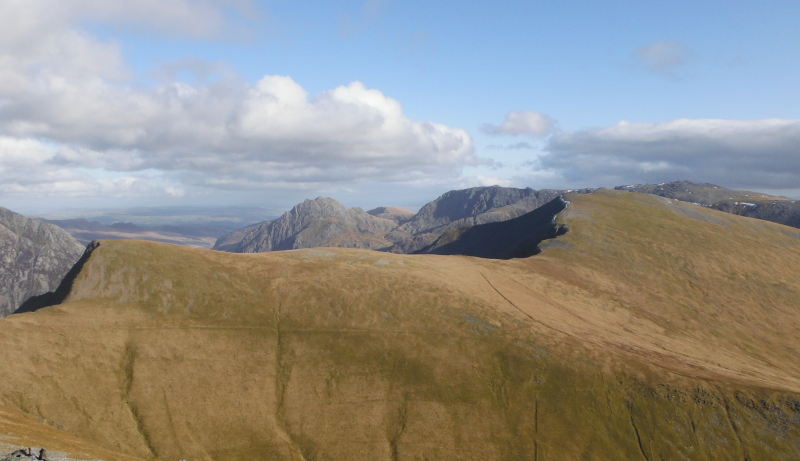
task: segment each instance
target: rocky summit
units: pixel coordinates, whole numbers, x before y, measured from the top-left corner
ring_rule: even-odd
[[[57,226],[29,218],[0,207],[0,253],[3,257],[0,261],[0,316],[5,316],[17,310],[21,305],[32,297],[45,294],[56,289],[64,276],[84,252],[84,247],[66,232]]]
[[[216,243],[213,249],[241,253],[251,253],[328,246],[375,249],[385,248],[392,244],[383,237],[387,232],[397,226],[397,221],[372,215],[359,208],[348,208],[332,198],[320,197],[314,200],[307,200],[297,205],[277,219],[249,226],[222,237]]]

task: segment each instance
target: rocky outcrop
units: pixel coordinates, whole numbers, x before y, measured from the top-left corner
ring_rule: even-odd
[[[379,249],[392,245],[384,236],[397,225],[397,221],[370,215],[360,208],[348,208],[332,198],[319,197],[313,200],[307,200],[299,204],[276,220],[261,223],[238,230],[219,239],[213,249],[233,252],[252,253],[328,246],[354,248]]]
[[[710,207],[718,210],[749,217],[778,223],[797,228],[800,228],[800,201],[780,199],[775,200],[745,201],[734,202],[728,201],[712,204]]]
[[[50,459],[47,452],[44,448],[38,449],[34,449],[30,448],[20,449],[16,450],[0,459],[0,461],[15,461],[19,460],[42,461],[49,461]]]
[[[704,206],[733,214],[774,222],[794,227],[800,228],[800,201],[749,191],[735,190],[707,183],[694,183],[687,181],[676,181],[667,183],[619,186],[614,189],[651,194]]]
[[[56,289],[64,276],[82,255],[85,248],[65,231],[54,225],[29,218],[0,207],[0,251],[2,255],[0,262],[0,318],[13,312],[31,297],[44,294]]]

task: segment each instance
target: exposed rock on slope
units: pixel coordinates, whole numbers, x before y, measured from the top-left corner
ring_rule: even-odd
[[[0,402],[47,421],[102,447],[147,459],[235,460],[239,459],[332,460],[463,459],[499,460],[794,459],[800,450],[800,290],[800,249],[797,230],[643,194],[604,191],[565,197],[572,202],[556,219],[571,230],[537,257],[502,261],[458,256],[400,255],[336,248],[239,255],[136,241],[102,242],[82,268],[64,304],[0,320],[0,348],[7,356],[1,365]]]
[[[400,226],[386,237],[396,243],[390,251],[397,253],[414,253],[430,245],[441,235],[450,230],[469,227],[477,225],[508,220],[525,214],[549,202],[565,192],[557,190],[535,190],[530,188],[522,189],[493,186],[451,191],[424,206],[410,221]],[[590,192],[589,189],[570,192],[583,193]]]
[[[276,220],[254,225],[241,229],[219,239],[213,249],[243,253],[252,253],[316,247],[324,246],[377,249],[392,245],[384,237],[386,233],[397,225],[396,221],[371,215],[359,208],[348,208],[332,198],[320,197],[314,200],[307,200],[299,204]]]
[[[794,227],[800,228],[800,201],[749,191],[734,190],[711,184],[705,183],[699,184],[686,181],[676,181],[667,183],[640,185],[617,186],[616,190],[624,190],[651,194],[697,204],[730,213],[775,222]]]
[[[20,305],[31,297],[55,290],[64,276],[80,257],[85,248],[65,231],[54,225],[29,218],[0,207],[0,267],[0,318],[15,311]]]
[[[495,222],[447,231],[432,244],[418,252],[442,255],[460,255],[496,259],[524,258],[540,253],[539,244],[544,240],[553,238],[567,231],[566,227],[556,225],[556,215],[566,208],[567,202],[560,196],[548,203],[519,217],[500,222]]]
[[[380,249],[396,253],[413,253],[430,245],[440,236],[449,230],[511,219],[532,211],[559,196],[566,191],[521,189],[492,186],[453,191],[447,193],[427,204],[416,215],[406,210],[390,207],[380,207],[365,213],[359,208],[348,209],[334,200],[319,198],[313,201],[307,200],[277,220],[246,227],[219,239],[214,249],[235,252],[259,252],[298,248],[321,247],[342,247]],[[574,193],[586,193],[592,190],[584,189]]]

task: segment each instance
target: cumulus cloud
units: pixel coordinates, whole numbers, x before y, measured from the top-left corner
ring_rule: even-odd
[[[677,77],[675,73],[676,69],[686,64],[691,56],[691,50],[683,44],[673,41],[659,41],[643,47],[634,52],[634,56],[640,64],[653,73],[660,73],[673,78]]]
[[[85,194],[106,193],[111,189],[126,193],[184,195],[184,186],[231,189],[265,188],[295,183],[339,183],[364,180],[383,181],[419,181],[429,177],[457,176],[463,166],[482,163],[474,154],[470,135],[463,130],[432,122],[413,120],[404,115],[401,103],[356,81],[312,96],[289,76],[267,75],[253,85],[234,78],[216,79],[203,83],[174,82],[171,75],[186,68],[202,73],[215,71],[213,66],[194,61],[164,67],[161,85],[148,89],[131,81],[117,43],[97,39],[76,27],[80,20],[126,21],[142,27],[163,28],[165,17],[184,33],[197,37],[226,27],[225,11],[230,8],[247,8],[249,1],[174,0],[137,2],[78,0],[66,8],[56,1],[34,0],[0,5],[0,15],[21,18],[0,33],[0,165],[4,181],[15,173],[18,179],[7,183],[5,191],[16,190],[58,191],[72,183],[71,193],[80,193],[76,184],[85,184]],[[144,4],[156,8],[147,13]],[[158,185],[161,180],[174,183]]]
[[[149,172],[141,172],[137,174],[106,174],[100,177],[89,174],[86,170],[67,167],[57,160],[59,156],[69,156],[96,157],[96,153],[83,151],[77,152],[69,148],[61,148],[33,139],[22,139],[5,136],[0,136],[0,196],[11,196],[38,197],[57,196],[63,198],[87,196],[120,197],[149,196],[178,196],[183,193],[180,188],[161,185],[159,179]]]
[[[506,114],[504,121],[498,126],[496,125],[486,124],[482,127],[482,131],[490,135],[527,135],[540,138],[548,135],[555,129],[556,125],[555,120],[548,116],[539,112],[533,111],[511,111]]]
[[[608,127],[575,131],[562,131],[552,136],[544,148],[547,154],[541,157],[539,168],[558,172],[572,183],[611,185],[658,182],[683,179],[700,182],[715,182],[725,186],[759,189],[793,189],[800,193],[800,120],[773,119],[749,121],[706,119],[681,119],[662,123],[636,123],[622,122]]]

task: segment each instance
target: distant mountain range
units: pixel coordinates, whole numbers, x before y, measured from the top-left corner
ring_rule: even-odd
[[[318,247],[364,248],[397,253],[424,252],[446,233],[479,225],[505,221],[525,215],[566,193],[580,194],[591,193],[596,189],[560,190],[547,190],[521,189],[493,186],[450,191],[424,206],[415,214],[407,210],[383,207],[366,212],[359,208],[348,208],[331,198],[322,197],[299,204],[276,220],[259,223],[235,231],[218,239],[213,248],[222,251],[248,253]],[[711,184],[698,184],[684,181],[657,184],[619,186],[615,189],[652,194],[691,203],[731,213],[775,222],[800,228],[800,202],[782,197],[776,197],[754,192],[732,190]]]
[[[396,253],[412,253],[422,251],[448,231],[488,223],[504,221],[521,216],[538,208],[569,191],[563,190],[547,190],[521,189],[493,186],[451,191],[424,206],[415,214],[407,210],[383,207],[366,212],[359,208],[348,208],[333,199],[322,197],[299,204],[276,220],[263,222],[238,230],[219,239],[213,248],[217,250],[248,253],[317,247],[335,247],[372,249]],[[590,193],[592,189],[568,190],[572,193]]]
[[[547,190],[521,189],[492,186],[450,191],[422,207],[417,213],[394,207],[381,207],[366,211],[359,208],[348,208],[332,198],[306,200],[276,219],[255,224],[230,232],[231,224],[225,221],[212,221],[213,216],[197,222],[179,221],[175,224],[144,225],[125,222],[107,224],[80,218],[39,221],[2,209],[0,227],[4,257],[0,274],[0,316],[5,316],[20,307],[28,298],[54,290],[63,276],[81,255],[84,245],[99,239],[142,239],[205,248],[231,252],[250,253],[319,247],[361,248],[396,253],[460,254],[500,258],[518,257],[535,253],[540,242],[557,232],[548,211],[527,215],[567,193],[580,194],[592,193],[594,189],[566,190]],[[679,181],[659,184],[618,186],[618,190],[647,193],[740,215],[779,223],[800,228],[800,201],[753,192],[734,190],[715,185]],[[501,240],[514,241],[524,229],[528,233],[515,250],[494,249],[486,242]],[[505,226],[482,226],[507,221]],[[487,240],[486,235],[503,236]]]

